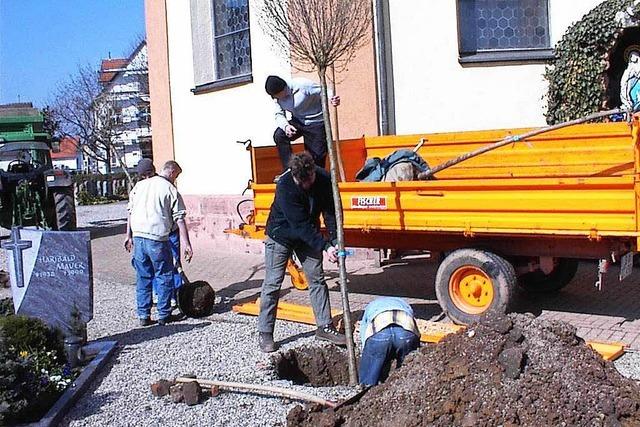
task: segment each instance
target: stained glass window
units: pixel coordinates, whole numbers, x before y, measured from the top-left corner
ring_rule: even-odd
[[[216,76],[218,80],[250,74],[251,70],[251,52],[249,28],[249,9],[248,0],[213,0],[214,31],[214,50],[216,69]]]
[[[548,0],[458,0],[460,47],[461,54],[488,51],[550,49],[548,7]]]

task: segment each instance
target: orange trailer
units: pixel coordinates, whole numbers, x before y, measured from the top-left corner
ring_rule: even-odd
[[[466,325],[491,312],[505,312],[512,301],[516,285],[534,292],[556,291],[569,283],[576,271],[579,259],[600,259],[600,265],[621,259],[621,277],[631,271],[633,253],[638,246],[639,230],[640,160],[638,134],[640,122],[636,116],[631,123],[603,123],[578,125],[539,135],[489,152],[444,170],[428,181],[382,182],[355,182],[354,177],[367,158],[385,156],[398,149],[411,149],[424,137],[425,142],[418,152],[431,167],[512,135],[523,134],[531,129],[514,129],[399,136],[365,137],[341,142],[340,147],[347,181],[339,184],[344,213],[345,242],[348,247],[411,249],[423,249],[444,254],[436,275],[435,288],[439,303],[452,320]],[[248,228],[259,233],[264,229],[275,191],[274,176],[281,171],[276,147],[251,147],[254,203],[253,222]],[[293,151],[302,150],[298,143]]]

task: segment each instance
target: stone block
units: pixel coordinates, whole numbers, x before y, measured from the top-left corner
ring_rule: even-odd
[[[168,395],[170,393],[170,389],[175,383],[175,382],[162,379],[152,384],[151,385],[151,389],[153,396],[160,397]]]
[[[170,392],[170,396],[173,402],[176,403],[182,402],[184,399],[183,388],[182,384],[176,384],[172,386],[171,386],[169,390]]]
[[[199,384],[195,381],[190,381],[192,382],[183,383],[182,386],[183,401],[190,406],[198,404],[200,402],[201,392],[201,388]]]

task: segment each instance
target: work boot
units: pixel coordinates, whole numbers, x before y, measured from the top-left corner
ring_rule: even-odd
[[[172,322],[175,322],[184,320],[188,317],[179,309],[178,308],[177,312],[171,314],[170,317]]]
[[[158,320],[158,324],[162,326],[166,325],[166,324],[180,321],[186,319],[186,316],[180,312],[179,314],[171,314],[168,316],[164,318],[159,318]]]
[[[346,336],[338,332],[332,324],[329,324],[324,326],[317,329],[315,335],[317,340],[321,340],[328,341],[336,345],[342,346],[346,346]]]
[[[266,353],[270,353],[276,351],[277,346],[273,339],[273,334],[271,333],[259,332],[259,346],[262,352]]]
[[[152,325],[154,322],[149,318],[140,318],[139,321],[140,326],[144,327]]]

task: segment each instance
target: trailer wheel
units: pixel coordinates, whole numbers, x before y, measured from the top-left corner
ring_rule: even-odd
[[[76,211],[74,199],[73,187],[67,187],[65,188],[56,188],[53,193],[54,203],[55,203],[56,225],[56,229],[60,231],[73,231],[77,229]]]
[[[571,282],[577,271],[579,263],[578,259],[566,258],[557,258],[554,268],[548,275],[540,270],[530,272],[520,276],[518,280],[519,286],[528,292],[535,293],[549,293],[556,292],[563,288]]]
[[[482,316],[490,314],[502,314],[506,312],[511,302],[517,280],[513,266],[503,258],[493,253],[487,251],[474,249],[459,249],[449,254],[439,266],[436,277],[435,289],[438,301],[444,312],[457,324],[468,324],[478,321]]]

